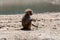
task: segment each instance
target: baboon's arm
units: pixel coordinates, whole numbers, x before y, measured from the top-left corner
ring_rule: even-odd
[[[33,24],[32,25],[32,26],[37,27],[39,27]]]

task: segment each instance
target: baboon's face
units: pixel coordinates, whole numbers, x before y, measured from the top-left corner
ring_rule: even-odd
[[[30,15],[32,15],[32,12],[30,11],[26,12]]]

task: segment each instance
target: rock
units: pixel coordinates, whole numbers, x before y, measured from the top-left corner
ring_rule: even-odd
[[[44,40],[55,40],[51,38],[43,38],[45,39],[41,39]]]
[[[0,38],[0,40],[8,40],[5,38]]]

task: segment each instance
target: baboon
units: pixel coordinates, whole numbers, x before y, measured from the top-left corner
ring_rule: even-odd
[[[32,20],[30,16],[34,13],[33,12],[31,9],[26,9],[25,12],[25,14],[22,19],[22,26],[23,26],[22,30],[31,30],[32,21],[36,21],[33,19]]]

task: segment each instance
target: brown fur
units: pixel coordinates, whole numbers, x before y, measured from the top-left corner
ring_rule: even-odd
[[[22,26],[23,26],[22,30],[31,30],[31,28],[32,22],[31,24],[32,20],[30,17],[32,15],[32,11],[31,10],[27,10],[27,12],[25,9],[25,14],[23,18],[22,19]]]

